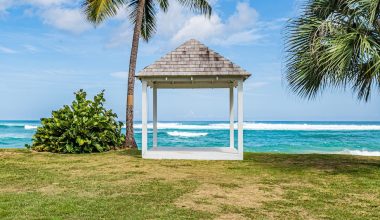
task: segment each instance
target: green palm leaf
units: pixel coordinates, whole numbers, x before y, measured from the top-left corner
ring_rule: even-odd
[[[211,6],[210,5],[207,0],[177,0],[178,2],[187,8],[188,8],[194,12],[202,14],[209,16],[211,16],[212,10]],[[169,0],[165,0],[167,1]]]
[[[366,101],[370,98],[371,90],[375,87],[380,88],[380,54],[380,35],[379,22],[380,14],[379,12],[380,0],[310,0],[304,7],[301,16],[291,21],[287,28],[287,39],[286,48],[287,54],[286,77],[291,89],[303,97],[312,98],[328,87],[351,87],[353,91],[357,93],[358,98]]]
[[[156,16],[157,12],[156,8],[156,4],[155,0],[146,0],[144,10],[142,21],[141,30],[141,36],[145,41],[149,41],[149,40],[153,35],[156,31]],[[129,16],[134,25],[135,23],[136,25],[136,17],[138,4],[138,0],[131,0],[128,7],[130,8],[130,14]]]
[[[87,19],[91,22],[95,24],[98,24],[102,22],[107,18],[115,16],[117,13],[119,8],[125,5],[126,1],[127,0],[85,0],[82,6],[86,15]]]

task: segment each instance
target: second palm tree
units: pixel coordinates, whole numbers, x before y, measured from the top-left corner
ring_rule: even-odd
[[[84,0],[83,7],[88,20],[96,25],[99,24],[108,18],[116,15],[121,8],[129,8],[130,13],[129,16],[134,25],[129,67],[128,80],[128,86],[126,110],[126,140],[123,147],[136,148],[138,147],[134,138],[134,130],[133,126],[134,112],[134,93],[135,75],[140,35],[146,42],[152,37],[156,30],[156,21],[157,9],[161,9],[162,11],[167,12],[169,7],[169,0]],[[176,0],[181,4],[196,13],[199,13],[209,17],[211,16],[212,9],[207,0]]]

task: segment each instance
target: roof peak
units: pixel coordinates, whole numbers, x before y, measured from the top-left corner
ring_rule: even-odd
[[[201,43],[200,41],[194,38],[192,38],[188,40],[185,42],[193,41]]]
[[[175,76],[173,75],[182,76],[211,75],[222,76],[231,75],[249,77],[249,73],[231,61],[225,58],[218,53],[210,49],[205,45],[196,39],[190,39],[185,42],[175,49],[159,59],[154,63],[141,70],[138,75],[139,77],[146,76],[164,76],[168,75]]]

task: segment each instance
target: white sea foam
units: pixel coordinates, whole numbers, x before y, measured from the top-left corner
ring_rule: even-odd
[[[207,136],[208,133],[200,133],[186,132],[182,132],[174,131],[172,132],[167,132],[168,135],[172,136],[187,137],[194,137]]]
[[[37,127],[39,126],[31,125],[24,125],[24,129],[27,130],[31,130],[39,128]]]
[[[352,131],[369,130],[380,130],[380,125],[358,125],[350,124],[352,125],[332,124],[279,124],[259,123],[245,123],[244,125],[244,129],[251,130],[333,130],[337,131],[342,130]]]
[[[351,131],[372,130],[376,130],[380,131],[380,125],[369,125],[347,124],[296,124],[274,123],[264,123],[244,122],[244,130],[293,130],[316,131],[324,131],[322,130],[331,131]],[[189,124],[175,123],[158,123],[158,129],[167,129],[190,130],[229,130],[229,123],[216,123],[204,125]],[[137,123],[134,128],[141,129],[142,125]],[[153,125],[149,123],[147,128],[152,129]],[[234,125],[235,129],[237,128],[236,122]]]
[[[21,123],[0,123],[0,127],[8,127],[13,128],[11,127],[16,128],[23,128],[27,130],[30,129],[35,129],[39,126],[37,125],[33,125]]]
[[[350,150],[346,149],[340,152],[337,153],[342,154],[357,155],[366,156],[380,156],[380,151],[375,151],[359,150]]]

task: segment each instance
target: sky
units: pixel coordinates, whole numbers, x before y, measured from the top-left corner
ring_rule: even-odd
[[[127,90],[127,75],[132,32],[132,26],[128,18],[128,9],[122,7],[117,15],[96,27],[87,22],[82,12],[80,0],[0,0],[0,120],[33,120],[50,116],[51,111],[71,102],[74,97],[73,93],[81,89],[87,90],[89,98],[104,89],[106,94],[106,107],[114,110],[121,120],[125,120],[125,102]],[[213,14],[210,19],[192,12],[171,0],[168,13],[158,12],[157,33],[148,43],[141,41],[138,58],[137,71],[152,63],[184,42],[192,38],[197,39],[253,74],[246,82],[244,89],[245,121],[366,121],[380,121],[380,97],[378,91],[374,92],[369,102],[358,101],[355,95],[348,89],[328,89],[314,100],[305,100],[292,92],[284,79],[285,72],[284,33],[288,20],[298,15],[302,0],[238,0],[212,0]],[[158,90],[158,118],[162,121],[228,120],[228,93],[227,89],[191,90]],[[135,118],[138,122],[141,118],[141,83],[136,80],[135,93]]]

